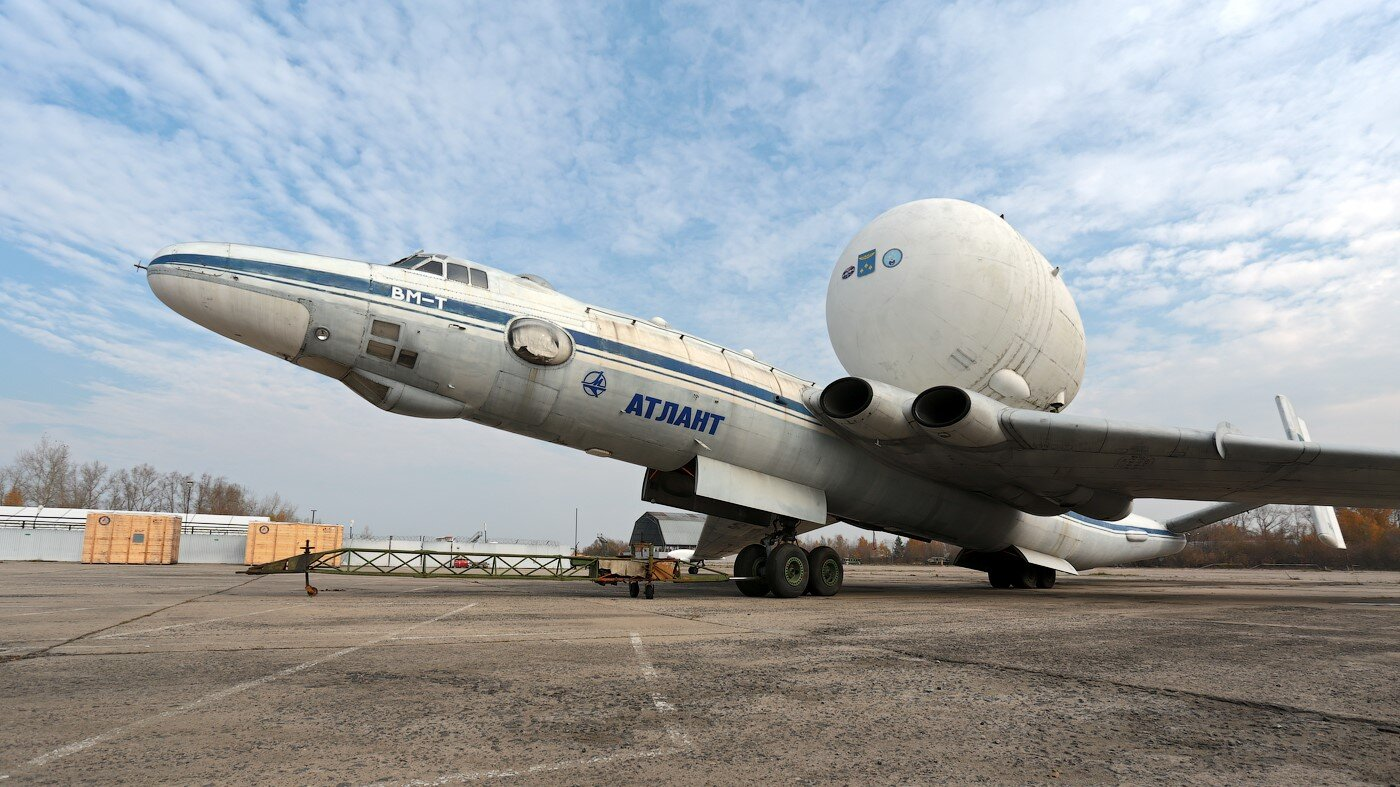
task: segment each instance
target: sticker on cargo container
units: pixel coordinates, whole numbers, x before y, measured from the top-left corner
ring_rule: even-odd
[[[267,525],[263,525],[259,527],[259,534],[266,534],[270,532],[270,527]]]
[[[110,516],[103,515],[98,518],[98,523],[101,525],[108,525],[112,522]]]

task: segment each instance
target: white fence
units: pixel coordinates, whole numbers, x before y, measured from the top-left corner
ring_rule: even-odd
[[[175,516],[182,518],[182,533],[209,533],[237,535],[245,532],[249,523],[270,521],[268,517],[239,516],[192,513],[129,511],[101,509],[71,509],[65,508],[0,506],[0,527],[26,527],[32,529],[53,529],[82,530],[90,513],[125,514]]]
[[[178,559],[179,563],[243,564],[245,559],[247,535],[186,534],[181,536]]]
[[[25,529],[0,527],[0,560],[35,560],[77,562],[81,560],[84,532],[81,528],[75,530]]]

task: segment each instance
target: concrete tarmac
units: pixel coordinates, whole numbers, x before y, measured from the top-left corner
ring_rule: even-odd
[[[1400,573],[1113,569],[1063,579],[1054,590],[994,590],[978,574],[957,568],[850,567],[845,589],[836,598],[748,599],[727,586],[660,586],[653,601],[584,583],[426,580],[315,576],[321,595],[306,597],[299,576],[244,577],[227,566],[93,566],[9,562],[0,566],[0,776],[6,784],[134,783],[445,784],[500,779],[529,783],[950,783],[1395,784],[1400,773]]]

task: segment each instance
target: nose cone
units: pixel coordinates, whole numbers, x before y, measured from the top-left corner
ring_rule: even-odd
[[[190,320],[219,334],[259,350],[289,359],[299,354],[304,343],[310,319],[308,308],[295,300],[250,290],[234,271],[220,265],[228,258],[193,251],[185,247],[206,245],[202,244],[183,244],[164,249],[154,258],[147,271],[148,284],[158,299],[168,307]]]

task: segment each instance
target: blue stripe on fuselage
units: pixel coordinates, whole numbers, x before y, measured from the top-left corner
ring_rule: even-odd
[[[577,345],[629,359],[643,365],[667,370],[761,400],[769,406],[778,405],[810,418],[812,414],[803,404],[757,385],[662,354],[573,330],[569,330]],[[199,254],[169,254],[151,261],[151,265],[165,263],[227,268],[235,271],[293,280],[335,289],[392,299],[391,286],[353,276],[264,261]],[[471,318],[502,327],[515,316],[505,312],[451,297],[440,311]],[[414,313],[433,315],[434,311],[425,309]]]

